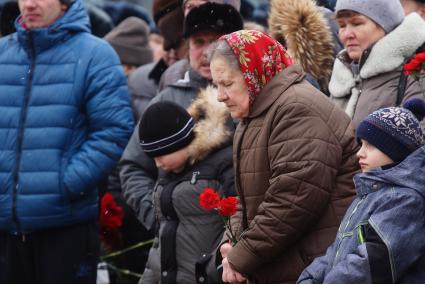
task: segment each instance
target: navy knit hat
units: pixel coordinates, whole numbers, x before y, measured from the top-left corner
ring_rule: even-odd
[[[381,109],[374,112],[361,121],[357,129],[357,140],[363,139],[367,141],[389,157],[395,162],[399,162],[405,159],[411,153],[420,147],[425,143],[425,138],[420,123],[425,115],[425,101],[418,99],[413,99],[406,102],[403,107],[390,107]]]
[[[139,127],[139,134],[140,144],[145,153],[151,157],[156,157],[169,154],[177,151],[185,147],[190,144],[194,137],[193,128],[194,130],[194,120],[184,108],[172,102],[163,101],[153,104],[147,108],[141,119]]]

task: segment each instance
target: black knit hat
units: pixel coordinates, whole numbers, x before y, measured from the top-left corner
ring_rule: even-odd
[[[211,3],[209,2],[194,8],[189,12],[184,21],[183,36],[187,38],[199,32],[215,32],[222,35],[237,31],[243,29],[243,22],[240,14],[232,5],[226,4]]]
[[[145,153],[151,157],[161,156],[175,152],[185,147],[190,144],[194,137],[193,129],[194,127],[194,120],[184,108],[172,102],[165,101],[156,103],[148,107],[142,116],[139,127],[139,134],[140,144]]]
[[[358,140],[363,139],[367,141],[389,157],[395,162],[399,162],[405,159],[411,153],[420,147],[425,144],[425,138],[420,123],[425,114],[425,101],[418,99],[413,99],[408,101],[402,107],[390,107],[381,109],[374,112],[362,120],[358,127],[356,136]]]

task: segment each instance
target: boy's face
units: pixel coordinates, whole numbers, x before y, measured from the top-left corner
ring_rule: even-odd
[[[154,157],[155,163],[157,167],[167,172],[171,172],[178,173],[182,172],[189,157],[188,155],[187,148],[183,148],[183,149],[177,151],[166,155]]]
[[[359,160],[359,162],[362,172],[366,172],[372,169],[394,163],[395,162],[385,154],[371,144],[365,140],[361,139],[362,145],[360,149],[357,153],[357,157]]]

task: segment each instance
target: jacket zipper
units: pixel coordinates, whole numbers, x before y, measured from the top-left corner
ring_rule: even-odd
[[[29,30],[28,38],[28,42],[30,49],[31,54],[30,55],[31,60],[30,65],[28,72],[28,79],[24,94],[24,100],[20,115],[20,119],[19,124],[16,151],[16,160],[14,176],[12,212],[12,217],[16,225],[17,233],[21,233],[21,228],[17,213],[17,196],[19,188],[19,175],[23,141],[27,115],[27,110],[32,89],[32,84],[33,76],[35,65],[35,49],[33,43],[32,34]],[[23,242],[25,239],[23,236]]]
[[[338,243],[335,256],[333,262],[332,267],[334,267],[339,256],[340,248],[346,230],[350,224],[352,218],[355,213],[357,212],[358,208],[363,201],[366,196],[362,196],[362,197],[357,203],[355,207],[350,214],[350,215],[346,223],[342,233],[342,237],[340,237],[340,232],[338,232]]]

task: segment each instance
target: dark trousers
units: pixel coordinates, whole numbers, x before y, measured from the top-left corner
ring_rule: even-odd
[[[93,222],[46,230],[25,235],[12,235],[4,232],[0,232],[0,284],[21,284],[25,283],[38,284],[96,284],[97,266],[99,251],[98,229],[96,224],[93,220]]]

